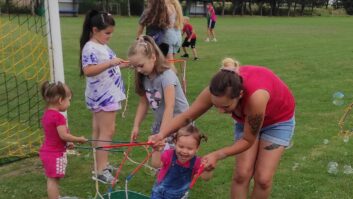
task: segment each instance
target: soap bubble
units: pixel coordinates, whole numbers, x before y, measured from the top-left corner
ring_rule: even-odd
[[[328,173],[333,174],[337,174],[338,172],[338,164],[339,163],[335,162],[332,161],[328,163],[327,168]]]
[[[344,165],[344,172],[343,170],[344,174],[353,174],[353,167],[352,169],[351,165]]]
[[[337,106],[342,106],[344,103],[344,94],[342,92],[339,91],[335,92],[332,96],[332,101],[333,99],[332,103]]]

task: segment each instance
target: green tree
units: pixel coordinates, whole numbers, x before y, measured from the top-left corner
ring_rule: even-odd
[[[347,13],[347,14],[352,15],[353,15],[353,0],[342,0],[343,7],[344,7]]]

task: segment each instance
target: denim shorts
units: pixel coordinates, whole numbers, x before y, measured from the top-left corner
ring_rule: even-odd
[[[169,46],[169,48],[168,53],[172,54],[176,54],[181,46],[182,40],[181,35],[181,31],[178,29],[172,28],[168,28],[165,32],[164,36],[162,40],[162,42],[168,44]]]
[[[262,128],[258,137],[262,140],[265,140],[270,142],[276,144],[287,147],[289,146],[292,138],[294,134],[295,122],[295,116],[292,117],[292,118],[286,121],[273,124]],[[236,123],[235,126],[234,137],[235,141],[236,141],[243,137],[244,129],[244,125],[240,123]]]

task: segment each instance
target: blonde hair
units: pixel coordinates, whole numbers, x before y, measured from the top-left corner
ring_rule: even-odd
[[[153,72],[158,75],[159,75],[170,68],[163,54],[157,45],[152,37],[146,35],[142,35],[131,45],[128,51],[128,57],[131,57],[137,54],[141,54],[143,56],[147,58],[151,58],[154,54],[156,56],[156,60],[154,64]],[[145,94],[145,92],[143,84],[143,80],[145,76],[144,74],[138,73],[135,69],[135,92],[139,95],[141,96]]]
[[[183,14],[181,5],[179,1],[180,0],[170,0],[171,3],[175,8],[177,16],[176,15],[176,20],[175,24],[178,29],[182,29],[183,25]]]
[[[239,61],[236,61],[238,60],[231,58],[227,57],[223,59],[222,62],[222,66],[225,67],[233,67],[231,66],[235,67],[239,67],[240,65]]]

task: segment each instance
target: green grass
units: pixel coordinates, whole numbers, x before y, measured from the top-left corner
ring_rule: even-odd
[[[334,92],[341,91],[345,94],[346,105],[353,100],[352,84],[353,60],[353,32],[353,17],[310,17],[286,18],[258,17],[219,17],[216,28],[218,42],[203,43],[205,36],[205,18],[192,18],[191,21],[198,34],[197,49],[201,60],[188,62],[188,98],[191,103],[200,91],[207,85],[211,77],[219,69],[221,59],[227,56],[236,58],[243,64],[261,65],[268,67],[277,73],[293,91],[297,103],[296,116],[297,123],[293,147],[285,153],[275,176],[271,198],[283,199],[320,198],[351,198],[353,191],[351,187],[353,183],[352,175],[343,174],[343,164],[353,165],[352,141],[345,143],[337,135],[339,129],[337,123],[344,110],[344,106],[333,106],[331,97]],[[61,18],[61,25],[65,67],[65,78],[75,94],[68,115],[72,134],[90,136],[91,126],[91,114],[84,106],[84,94],[85,80],[79,77],[78,59],[79,55],[79,39],[83,18]],[[46,183],[39,159],[35,157],[0,167],[0,198],[46,198]],[[92,158],[86,151],[82,151],[80,156],[70,156],[67,176],[61,182],[61,195],[74,195],[83,198],[93,197],[95,193],[94,184],[90,178]],[[220,114],[215,110],[211,110],[197,121],[198,127],[209,136],[209,142],[202,145],[198,155],[202,155],[232,143],[232,118]],[[220,162],[210,182],[197,181],[190,198],[203,198],[224,199],[228,198],[234,161],[233,157]],[[138,18],[120,18],[116,19],[117,25],[110,46],[121,58],[126,58],[127,48],[135,38]],[[126,118],[117,117],[117,140],[128,140],[132,126],[137,102],[137,98],[133,91],[133,82],[129,82],[131,87]],[[129,182],[129,189],[149,195],[154,178],[141,171]],[[337,175],[328,174],[326,168],[329,161],[338,161],[340,171]],[[153,116],[149,114],[141,129],[144,133],[141,140],[146,139]],[[122,153],[113,153],[110,158],[111,163],[118,163]],[[138,160],[142,159],[146,153],[137,149],[132,156]],[[125,176],[135,167],[129,163],[122,175]],[[128,72],[124,71],[125,84],[128,85]],[[323,139],[329,139],[329,144],[323,144]],[[121,181],[118,186],[124,186]],[[102,188],[102,192],[108,190]]]

